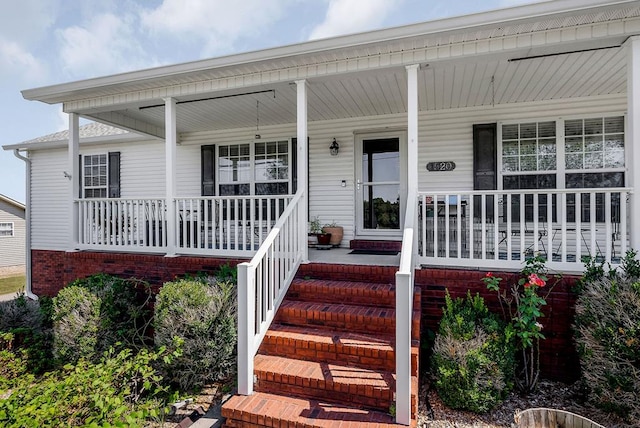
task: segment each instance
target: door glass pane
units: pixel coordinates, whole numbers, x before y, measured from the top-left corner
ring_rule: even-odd
[[[364,229],[399,229],[400,225],[400,204],[399,185],[395,184],[389,184],[385,185],[370,185],[364,186],[363,193],[363,197]]]
[[[362,168],[363,182],[400,181],[399,142],[398,138],[387,139],[363,140]]]

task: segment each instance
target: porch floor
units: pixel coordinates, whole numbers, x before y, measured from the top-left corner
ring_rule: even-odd
[[[399,266],[400,256],[400,252],[396,255],[379,255],[357,254],[350,254],[352,250],[348,248],[332,248],[327,250],[323,250],[311,247],[309,249],[309,259],[311,263],[341,264],[375,266]]]

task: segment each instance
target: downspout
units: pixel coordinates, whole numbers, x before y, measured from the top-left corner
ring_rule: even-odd
[[[26,253],[26,278],[25,293],[27,297],[34,300],[38,300],[38,296],[32,292],[31,283],[32,276],[31,257],[31,220],[30,216],[31,186],[31,162],[29,158],[20,154],[19,149],[14,149],[14,155],[26,163],[26,196],[25,207],[26,229],[25,251]]]

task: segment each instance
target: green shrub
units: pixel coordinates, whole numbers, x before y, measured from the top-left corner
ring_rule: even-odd
[[[64,363],[74,362],[81,358],[91,359],[96,357],[98,341],[98,332],[100,324],[100,301],[98,297],[87,289],[77,286],[69,286],[62,289],[54,299],[53,321],[54,339],[54,354],[57,360]]]
[[[15,357],[19,357],[29,370],[35,373],[41,373],[51,367],[51,329],[50,319],[47,312],[51,299],[44,298],[37,301],[29,300],[23,294],[15,299],[0,303],[0,332],[12,334],[11,347]],[[7,349],[7,346],[0,346],[1,349]]]
[[[27,361],[26,351],[18,349],[14,351],[13,345],[14,335],[11,333],[4,333],[0,335],[0,393],[14,386],[16,379],[25,374],[27,370],[26,359]]]
[[[151,295],[149,286],[146,282],[130,278],[126,279],[106,274],[97,274],[84,278],[78,279],[68,285],[85,288],[97,296],[100,301],[100,325],[98,333],[99,350],[100,354],[119,343],[124,347],[139,349],[145,346],[147,339],[145,335],[146,330],[150,323],[151,311],[147,308]]]
[[[156,346],[172,347],[176,337],[182,345],[182,356],[176,358],[166,368],[170,380],[179,386],[181,390],[192,390],[228,375],[235,369],[235,354],[237,334],[236,325],[236,303],[235,286],[232,282],[218,281],[214,278],[207,281],[190,279],[165,283],[156,299],[154,321]]]
[[[637,265],[628,260],[628,269],[623,266],[623,273],[612,277],[597,279],[585,284],[576,304],[576,314],[574,327],[581,368],[583,382],[587,389],[590,401],[604,410],[615,413],[629,420],[640,421],[640,280],[637,276]]]
[[[9,397],[0,401],[0,425],[4,427],[48,427],[71,426],[143,426],[148,418],[158,418],[168,396],[167,388],[161,386],[162,379],[156,367],[158,361],[169,356],[164,350],[154,353],[143,350],[134,356],[131,350],[124,350],[116,354],[113,350],[104,355],[103,359],[96,365],[81,358],[76,365],[66,365],[63,369],[45,374],[35,382],[32,376],[25,376],[13,390]]]
[[[39,302],[26,298],[23,293],[16,298],[8,301],[0,302],[0,332],[8,332],[14,329],[21,328],[28,328],[32,329],[36,332],[42,331],[43,317],[40,308]]]
[[[473,297],[468,293],[466,299],[451,299],[447,291],[443,313],[434,345],[432,360],[432,372],[436,389],[444,403],[453,408],[469,410],[480,413],[490,410],[503,400],[512,388],[515,365],[515,334],[510,326],[506,326],[496,315],[489,312],[482,298],[477,295]]]
[[[98,358],[102,353],[111,348],[121,349],[125,348],[140,349],[145,346],[145,333],[150,319],[150,312],[147,308],[148,287],[145,283],[131,279],[125,279],[103,274],[98,274],[72,282],[62,290],[53,300],[54,353],[61,362],[73,362],[82,357],[92,359]],[[144,293],[144,298],[139,298],[138,293],[141,283]]]

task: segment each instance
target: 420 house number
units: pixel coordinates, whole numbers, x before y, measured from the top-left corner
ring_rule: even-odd
[[[427,163],[426,168],[429,171],[450,171],[454,170],[456,166],[455,162],[451,161],[442,161],[438,162],[431,162]]]

